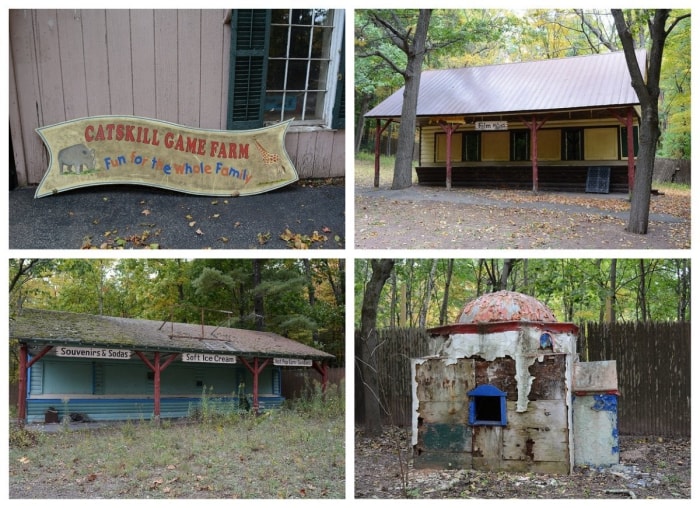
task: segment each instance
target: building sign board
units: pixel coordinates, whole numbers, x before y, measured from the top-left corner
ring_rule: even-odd
[[[211,353],[182,353],[182,361],[185,362],[207,363],[230,364],[237,363],[237,357],[234,355],[223,355]]]
[[[240,196],[258,194],[282,187],[298,180],[298,174],[286,151],[284,138],[291,120],[260,129],[232,131],[212,130],[187,127],[163,121],[133,116],[95,116],[65,122],[36,129],[49,151],[49,166],[35,194],[37,198],[81,187],[108,184],[131,184],[151,186],[197,195],[224,196]]]
[[[508,130],[508,121],[476,121],[475,124],[475,130],[489,130],[493,131],[498,130]]]
[[[308,367],[312,367],[312,360],[308,359],[281,358],[273,358],[273,365],[278,366]]]
[[[132,352],[128,350],[107,349],[101,348],[71,347],[59,346],[55,348],[56,356],[65,357],[75,357],[95,359],[122,359],[127,360],[131,358]]]

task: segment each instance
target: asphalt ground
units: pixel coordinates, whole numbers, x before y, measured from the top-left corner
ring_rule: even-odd
[[[35,188],[19,188],[9,192],[9,249],[304,249],[345,249],[345,187],[341,182],[324,183],[298,182],[280,189],[259,195],[230,198],[188,195],[149,187],[115,186],[90,187],[34,199]]]

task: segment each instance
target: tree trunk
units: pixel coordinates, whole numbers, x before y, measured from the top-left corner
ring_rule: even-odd
[[[360,150],[362,142],[362,138],[364,134],[365,125],[365,121],[364,116],[369,109],[370,101],[372,96],[368,94],[362,94],[360,102],[359,113],[356,127],[355,132],[355,153],[357,154]]]
[[[621,9],[613,9],[612,13],[623,48],[633,87],[640,101],[641,111],[639,134],[639,151],[637,157],[636,170],[632,195],[629,221],[626,230],[633,233],[643,234],[647,233],[651,192],[651,187],[657,144],[660,135],[658,110],[660,73],[664,46],[668,33],[665,25],[670,13],[669,9],[657,9],[648,24],[652,43],[649,55],[646,81],[639,67],[634,50],[634,41]]]
[[[382,432],[381,417],[383,398],[377,375],[379,366],[377,360],[378,337],[376,328],[378,303],[381,295],[382,289],[394,266],[394,260],[383,259],[381,260],[372,260],[372,275],[366,286],[362,302],[359,341],[360,339],[360,355],[357,361],[359,365],[360,380],[364,393],[365,423],[365,435],[370,436],[377,436]]]
[[[407,188],[412,185],[412,166],[415,138],[417,105],[422,65],[425,54],[425,46],[432,9],[420,9],[412,44],[407,42],[404,50],[407,54],[408,59],[404,73],[405,85],[395,164],[392,186],[394,190]]]
[[[261,276],[263,260],[253,259],[252,261],[253,275],[253,298],[254,306],[255,328],[258,331],[264,331],[264,303],[263,296],[258,289],[262,281],[262,274]]]
[[[639,274],[637,292],[637,306],[639,314],[639,320],[645,323],[648,319],[646,280],[646,268],[644,259],[639,259]]]
[[[449,296],[452,275],[454,263],[454,259],[447,259],[447,269],[445,286],[439,321],[439,323],[441,326],[447,323],[447,316]]]
[[[427,281],[419,315],[418,324],[419,328],[426,328],[428,310],[432,293],[438,260],[437,259],[433,259]]]
[[[617,266],[617,259],[612,258],[609,273],[609,286],[606,301],[606,321],[610,323],[616,323],[616,296],[617,274],[616,270]]]

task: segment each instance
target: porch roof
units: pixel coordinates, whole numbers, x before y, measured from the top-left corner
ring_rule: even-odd
[[[274,333],[207,325],[125,318],[26,308],[10,320],[10,338],[31,346],[58,345],[80,347],[91,347],[168,352],[206,352],[244,356],[295,358],[318,360],[329,360],[335,356]]]
[[[547,60],[442,70],[422,71],[417,109],[417,117],[508,115],[536,112],[555,112],[612,108],[639,105],[639,100],[633,88],[623,51],[609,53]],[[366,118],[400,118],[404,89],[402,88],[365,114]],[[636,50],[636,56],[643,75],[646,80],[646,50]]]

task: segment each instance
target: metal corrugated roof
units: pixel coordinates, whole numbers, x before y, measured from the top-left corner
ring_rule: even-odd
[[[417,110],[418,116],[509,114],[529,111],[548,111],[581,109],[639,104],[639,100],[633,88],[623,51],[610,53],[548,60],[453,69],[422,71]],[[389,118],[400,117],[403,99],[403,87],[370,111],[365,116],[369,118]],[[646,51],[637,49],[637,58],[646,79]]]
[[[49,310],[23,309],[21,314],[10,320],[10,338],[32,345],[64,345],[130,349],[145,351],[178,352],[214,352],[248,356],[320,359],[332,359],[332,355],[274,333],[214,326],[101,316]]]

